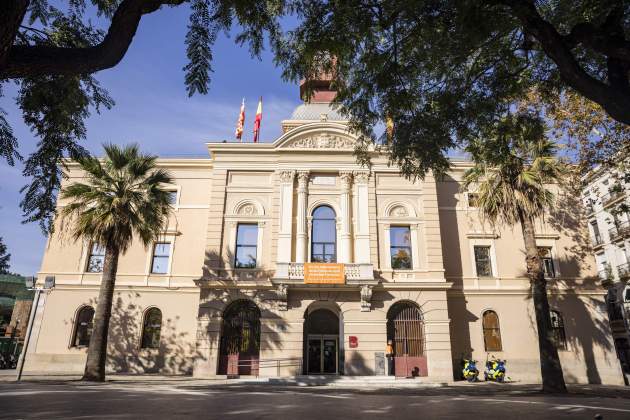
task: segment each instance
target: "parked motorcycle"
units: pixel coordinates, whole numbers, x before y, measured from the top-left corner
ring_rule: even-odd
[[[18,358],[14,355],[16,354],[10,354],[8,357],[8,364],[7,362],[8,369],[16,369],[17,367]]]
[[[493,381],[502,383],[505,379],[506,369],[505,365],[507,361],[498,359],[491,359],[486,362],[486,368],[484,372],[484,377],[486,381]]]
[[[463,368],[462,373],[464,378],[469,382],[476,382],[478,379],[479,372],[476,366],[477,361],[469,359],[463,359]]]

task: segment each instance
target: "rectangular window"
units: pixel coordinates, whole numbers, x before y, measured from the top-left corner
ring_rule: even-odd
[[[553,341],[556,346],[558,350],[568,350],[566,336],[563,319],[561,314],[557,311],[551,310],[550,313],[551,325]]]
[[[390,226],[390,245],[391,267],[394,269],[412,269],[411,237],[410,228],[407,226]]]
[[[168,270],[168,265],[169,261],[171,244],[166,242],[164,243],[156,243],[154,246],[152,262],[151,269],[151,273],[156,274],[166,274]]]
[[[478,198],[479,198],[478,194],[474,193],[468,193],[468,207],[478,207]]]
[[[177,203],[177,191],[168,191],[168,203],[171,205],[176,205]]]
[[[105,249],[97,244],[92,244],[88,261],[87,268],[87,272],[95,273],[99,273],[103,271],[103,267],[105,255]]]
[[[474,246],[474,253],[477,277],[492,277],[492,270],[490,252],[490,246]]]
[[[544,274],[546,278],[554,278],[556,274],[553,260],[551,252],[551,247],[538,247],[538,252],[542,262]]]
[[[237,227],[237,231],[235,261],[235,268],[255,268],[256,266],[258,232],[258,228],[257,224],[243,224],[239,223]]]
[[[598,245],[602,243],[601,235],[599,229],[598,224],[596,220],[592,220],[594,221],[591,221],[591,225],[593,233],[593,241],[594,245]]]

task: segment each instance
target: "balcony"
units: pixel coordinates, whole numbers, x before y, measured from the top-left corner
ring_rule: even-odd
[[[608,193],[603,195],[601,199],[603,207],[607,207],[615,203],[619,200],[625,196],[623,189],[619,184],[609,189]]]
[[[603,241],[600,234],[596,233],[592,238],[592,244],[594,248],[600,247],[603,245]]]
[[[343,279],[343,284],[356,284],[356,285],[375,282],[373,264],[361,264],[349,263],[343,265],[344,274]],[[277,263],[275,275],[273,281],[277,283],[304,284],[305,272],[304,263],[290,262],[292,263]]]
[[[624,280],[630,279],[630,263],[626,263],[617,266],[617,270],[619,278],[622,281],[626,281]]]
[[[609,237],[611,241],[623,240],[625,238],[630,237],[630,221],[627,221],[620,223],[613,227],[609,229]]]

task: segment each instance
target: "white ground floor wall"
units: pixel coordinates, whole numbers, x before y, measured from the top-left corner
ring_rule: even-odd
[[[211,377],[217,374],[223,310],[236,299],[251,299],[261,311],[260,352],[260,376],[301,375],[304,356],[304,319],[307,312],[320,308],[334,311],[340,319],[339,339],[340,371],[346,375],[373,375],[377,373],[377,354],[385,352],[387,336],[387,312],[397,301],[412,301],[420,308],[424,322],[425,344],[429,381],[444,382],[459,378],[460,362],[463,357],[473,357],[483,364],[487,357],[494,356],[507,360],[507,374],[513,381],[540,382],[537,338],[532,303],[526,291],[489,292],[433,289],[407,290],[375,288],[370,312],[362,311],[359,290],[289,290],[286,309],[278,302],[275,289],[193,288],[175,290],[143,287],[121,287],[116,290],[109,338],[108,370],[118,372],[141,373],[192,374],[197,377]],[[574,292],[549,295],[551,306],[563,314],[568,348],[560,354],[567,382],[586,383],[624,384],[608,325],[603,293],[578,294]],[[95,305],[98,288],[59,286],[40,300],[25,368],[25,372],[81,373],[85,364],[86,349],[71,346],[77,312],[84,305]],[[158,307],[163,315],[160,348],[151,350],[140,349],[143,314],[150,307]],[[502,351],[488,354],[484,349],[481,315],[489,308],[499,315]],[[357,348],[349,348],[350,336],[357,338]],[[282,363],[278,369],[277,360],[294,360],[298,363]]]

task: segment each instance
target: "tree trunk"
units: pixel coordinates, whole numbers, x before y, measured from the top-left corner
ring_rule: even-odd
[[[531,284],[538,335],[543,392],[550,393],[563,393],[567,392],[557,348],[552,336],[550,312],[542,261],[538,253],[535,237],[534,223],[531,217],[519,212],[519,216],[525,245],[527,269]]]
[[[105,380],[105,368],[107,352],[107,348],[109,324],[111,316],[113,298],[119,253],[118,246],[108,243],[106,247],[101,285],[94,320],[94,325],[89,344],[85,371],[82,379],[86,381],[97,381],[101,382]]]

